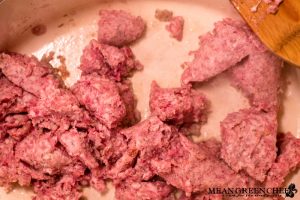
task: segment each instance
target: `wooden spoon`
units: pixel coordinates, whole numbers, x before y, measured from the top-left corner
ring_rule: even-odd
[[[251,28],[255,32],[265,45],[269,48],[276,54],[281,57],[285,60],[291,63],[300,67],[300,0],[284,0],[276,14],[269,14],[267,11],[269,5],[268,5],[262,1],[259,5],[256,12],[252,12],[251,8],[257,4],[259,0],[230,0],[234,6],[246,21]]]

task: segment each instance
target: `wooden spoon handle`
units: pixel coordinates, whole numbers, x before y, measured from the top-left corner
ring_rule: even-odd
[[[231,0],[232,3],[238,11],[247,22],[253,30],[259,37],[265,45],[278,55],[287,61],[296,65],[300,67],[300,0],[285,0],[280,6],[278,11],[275,15],[273,14],[268,14],[267,10],[269,6],[262,2],[258,7],[257,12],[252,12],[251,9],[253,6],[257,4],[258,0]]]

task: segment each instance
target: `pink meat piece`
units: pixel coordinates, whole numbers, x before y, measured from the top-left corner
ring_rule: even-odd
[[[97,191],[102,192],[106,192],[107,190],[107,189],[103,175],[103,171],[98,169],[93,169],[91,173],[91,176],[89,182],[90,186],[97,190]]]
[[[200,122],[205,122],[207,118],[207,113],[208,101],[204,95],[192,89],[188,86],[180,88],[162,88],[154,81],[151,86],[150,99],[150,109],[153,115],[157,115],[162,121],[178,124]]]
[[[236,87],[240,89],[249,99],[251,105],[259,109],[267,111],[274,110],[278,110],[279,106],[279,99],[278,99],[281,83],[280,78],[280,74],[281,68],[283,63],[281,59],[277,57],[268,51],[264,51],[266,52],[253,53],[246,59],[242,62],[230,70],[230,74],[232,79],[232,84]]]
[[[47,182],[36,182],[34,185],[34,191],[37,195],[32,199],[35,200],[78,200],[81,198],[82,194],[78,190],[78,184],[74,178],[74,177],[67,175],[62,177],[59,181],[55,183]]]
[[[116,186],[115,199],[118,200],[167,200],[176,199],[171,197],[172,187],[161,181],[157,181],[153,182],[124,182]]]
[[[155,175],[153,171],[151,171],[150,166],[150,161],[152,157],[156,156],[156,149],[161,149],[169,144],[169,140],[175,129],[174,127],[170,127],[162,123],[157,117],[154,116],[129,128],[121,130],[119,134],[124,136],[127,143],[125,151],[122,155],[113,166],[108,169],[107,176],[113,179],[117,183],[129,177],[133,180],[139,182],[139,181],[148,180]],[[138,154],[139,159],[136,160]],[[137,164],[134,166],[134,162]]]
[[[224,163],[218,159],[212,156],[195,144],[182,135],[178,135],[170,141],[170,147],[160,151],[163,153],[151,160],[152,167],[156,173],[165,180],[169,184],[184,191],[189,197],[191,193],[204,191],[210,187],[249,187],[255,183],[252,179],[244,175],[236,173],[232,170]]]
[[[0,152],[1,150],[0,159],[0,186],[5,187],[6,190],[10,190],[12,188],[12,184],[18,182],[19,177],[18,174],[18,164],[15,159],[14,154],[14,147],[16,143],[12,138],[8,138],[0,142]]]
[[[100,77],[96,74],[91,74],[89,75],[82,76],[80,80],[72,87],[74,93],[80,102],[82,104],[101,122],[109,128],[114,128],[120,124],[126,114],[126,107],[119,93],[119,89],[115,82],[105,78]]]
[[[35,169],[44,173],[52,175],[58,173],[67,165],[71,164],[72,160],[65,152],[56,147],[57,141],[57,137],[50,134],[40,134],[35,131],[29,135],[16,145],[16,156],[17,158],[33,167]]]
[[[280,134],[278,139],[279,147],[279,154],[276,159],[276,162],[273,163],[271,168],[267,176],[265,185],[267,186],[265,187],[281,187],[284,182],[285,177],[291,172],[295,170],[299,167],[300,167],[300,139],[297,138],[290,133],[285,133],[287,134]]]
[[[229,114],[221,123],[221,133],[222,143],[221,156],[224,160],[234,171],[238,172],[242,170],[249,174],[249,175],[262,183],[265,179],[266,175],[276,157],[276,142],[277,126],[276,113],[267,113],[256,110],[252,108],[251,109],[239,110],[241,111]]]
[[[267,0],[269,1],[264,1],[266,2],[264,3],[271,4],[267,9],[267,13],[272,14],[276,14],[278,10],[280,5],[283,1],[284,0],[277,0],[271,1]]]
[[[99,166],[96,160],[93,156],[90,148],[88,145],[87,135],[84,133],[78,133],[76,129],[72,129],[72,130],[62,133],[59,137],[59,141],[65,148],[68,154],[74,158],[74,157],[78,157],[85,165],[91,169],[96,168]]]
[[[200,82],[205,81],[226,70],[239,62],[249,54],[249,52],[256,50],[259,51],[265,48],[256,37],[244,22],[234,20],[230,19],[225,19],[221,21],[216,23],[213,31],[206,34],[200,37],[200,47],[197,51],[193,52],[194,56],[194,60],[190,63],[186,63],[187,67],[182,75],[181,79],[183,84],[187,84],[191,82]]]
[[[53,68],[48,64],[40,62],[34,57],[31,57],[15,53],[8,54],[2,53],[0,56],[0,68],[5,76],[12,82],[16,85],[33,94],[36,96],[41,96],[47,92],[47,88],[49,89],[56,88],[60,87],[62,83],[60,79],[55,76]]]
[[[0,119],[2,119],[7,114],[8,114],[10,108],[16,103],[17,99],[17,98],[22,96],[22,89],[16,86],[9,81],[3,76],[0,76],[0,92],[1,90],[0,97]]]
[[[31,132],[32,128],[32,124],[27,115],[15,114],[17,115],[9,115],[5,118],[4,122],[0,125],[3,129],[7,133],[13,138],[18,141],[20,140]]]
[[[14,149],[17,142],[11,138],[7,138],[1,142],[0,145],[0,152],[1,150],[0,159],[0,186],[4,186],[6,190],[8,190],[12,189],[13,184],[18,182],[21,186],[29,186],[31,182],[32,179],[39,180],[46,180],[50,178],[47,176],[30,168],[17,160],[15,156],[15,152]]]
[[[100,158],[104,164],[108,167],[110,167],[118,160],[119,160],[127,149],[127,143],[124,136],[117,133],[112,133],[111,136],[103,140],[103,144],[102,148],[98,148],[98,150],[100,153]]]
[[[179,16],[175,16],[174,18],[173,16],[171,20],[170,20],[168,25],[166,25],[166,30],[170,32],[170,36],[174,38],[179,41],[181,41],[183,37],[184,20],[183,17]]]
[[[36,103],[36,105],[32,106],[30,109],[29,115],[33,118],[46,116],[56,114],[64,116],[69,116],[71,119],[78,120],[83,117],[82,112],[82,111],[79,107],[79,103],[75,96],[70,91],[66,89],[62,89],[58,88],[59,89],[53,89],[51,92],[47,93],[47,97],[41,97]]]
[[[71,125],[69,120],[64,116],[56,115],[48,115],[50,116],[46,116],[36,117],[32,119],[32,123],[36,129],[37,129],[44,132],[48,132],[55,133],[58,131],[64,131],[69,129]]]
[[[99,43],[99,42],[95,40],[91,40],[87,47],[83,51],[83,55],[81,56],[81,60],[80,69],[82,70],[82,74],[89,74],[95,72],[102,76],[118,81],[131,75],[134,70],[141,70],[143,66],[136,60],[132,51],[129,47],[124,47],[120,48]]]
[[[146,181],[151,179],[155,175],[162,177],[169,184],[175,187],[183,190],[188,194],[203,191],[209,187],[236,186],[247,186],[255,183],[252,179],[244,175],[237,174],[224,163],[210,153],[208,155],[207,145],[206,150],[193,143],[184,136],[177,132],[176,128],[165,124],[154,116],[130,128],[121,131],[120,133],[126,136],[129,141],[129,146],[127,152],[120,158],[116,164],[118,167],[119,171],[114,171],[116,174],[114,180],[118,179],[130,179],[134,181]],[[136,159],[135,165],[132,163]]]
[[[125,126],[131,126],[135,124],[140,121],[141,117],[140,113],[136,108],[137,104],[137,100],[134,94],[132,86],[132,84],[129,80],[121,83],[118,83],[119,92],[122,99],[125,105],[126,109],[126,115],[122,123]]]
[[[72,93],[63,87],[63,83],[61,79],[54,73],[54,69],[48,64],[39,61],[34,57],[30,57],[23,55],[14,53],[10,54],[4,54],[4,53],[0,55],[0,68],[5,76],[12,82],[26,91],[38,97],[38,101],[34,107],[36,108],[31,108],[31,113],[32,117],[41,116],[49,114],[57,113],[67,115],[72,119],[77,119],[81,118],[81,110],[79,107],[79,103]]]
[[[146,25],[144,21],[140,16],[136,17],[124,11],[120,10],[101,10],[100,13],[100,19],[98,23],[99,28],[98,33],[98,39],[100,43],[116,46],[124,46],[129,44],[141,38],[146,29]]]
[[[31,94],[23,90],[22,96],[17,98],[16,102],[9,110],[9,114],[16,113],[25,113],[29,112],[30,108],[36,105],[38,100],[38,98]]]

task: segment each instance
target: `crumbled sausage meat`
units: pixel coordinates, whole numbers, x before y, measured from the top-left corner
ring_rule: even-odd
[[[151,86],[150,101],[149,106],[150,104],[150,109],[153,115],[157,115],[162,121],[178,124],[198,122],[206,122],[208,101],[204,95],[192,89],[188,86],[180,88],[162,88],[154,81]]]
[[[142,70],[142,65],[135,59],[131,49],[128,47],[124,47],[120,48],[99,43],[99,42],[95,40],[91,40],[89,44],[85,48],[81,57],[81,61],[80,68],[82,70],[82,74],[89,74],[95,72],[102,76],[104,76],[113,80],[120,81],[130,75],[132,71],[137,70]]]
[[[135,41],[141,37],[145,31],[146,25],[144,21],[140,16],[136,17],[124,11],[120,10],[101,10],[100,13],[100,19],[98,23],[99,27],[98,34],[98,39],[101,43],[116,46],[122,46],[127,45]]]
[[[230,167],[237,172],[243,170],[246,172],[252,177],[259,181],[263,182],[269,169],[270,169],[272,164],[275,160],[276,156],[276,142],[277,126],[276,113],[266,113],[252,109],[242,110],[241,111],[229,114],[221,123],[221,131],[222,145],[221,156]]]
[[[184,20],[183,17],[179,16],[175,16],[174,18],[173,16],[171,20],[170,20],[168,25],[166,25],[166,30],[170,32],[170,36],[174,38],[179,41],[181,41],[183,37]]]

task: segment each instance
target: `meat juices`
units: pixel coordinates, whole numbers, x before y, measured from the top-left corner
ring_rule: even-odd
[[[247,25],[243,22],[238,21],[230,19],[225,19],[221,21],[216,23],[213,31],[206,34],[200,37],[200,48],[194,52],[190,52],[194,55],[194,59],[192,62],[186,63],[187,67],[182,75],[181,80],[183,84],[187,84],[191,82],[201,82],[206,81],[211,78],[222,72],[235,65],[248,55],[249,55],[249,51],[253,51],[253,49],[258,49],[264,48],[250,30]]]
[[[160,88],[157,83],[153,81],[151,86],[150,99],[150,104],[149,102],[151,112],[153,115],[157,115],[161,120],[168,123],[172,123],[181,125],[184,123],[205,122],[207,117],[206,115],[207,113],[208,101],[204,95],[192,89],[188,86],[180,88]]]
[[[134,59],[134,55],[129,47],[124,47],[120,48],[99,43],[99,42],[95,40],[91,40],[89,44],[85,48],[81,57],[81,62],[80,67],[83,75],[89,74],[95,72],[100,75],[112,79],[116,81],[120,81],[130,75],[132,71],[137,70],[141,70],[142,66],[139,62]]]
[[[173,12],[165,9],[161,10],[160,9],[156,9],[155,12],[155,18],[158,19],[158,20],[163,22],[167,22],[171,20],[173,16]]]
[[[221,156],[230,167],[237,172],[244,171],[257,180],[263,182],[266,176],[267,172],[270,168],[276,157],[276,140],[277,128],[276,113],[266,113],[258,111],[254,109],[249,109],[247,110],[241,110],[238,112],[229,114],[221,123],[221,133],[222,143]]]
[[[170,35],[171,37],[177,39],[175,40],[181,41],[183,37],[183,33],[184,21],[183,17],[179,16],[174,16],[176,17],[172,17],[171,20],[170,20],[168,25],[166,25],[166,30],[170,32]]]
[[[96,74],[91,74],[89,75],[82,76],[80,80],[72,87],[74,93],[80,102],[82,104],[99,120],[105,125],[109,128],[115,128],[122,121],[126,114],[126,108],[124,103],[119,93],[118,85],[112,81],[106,78],[102,78]]]
[[[100,19],[98,23],[99,28],[98,33],[98,41],[101,43],[120,47],[121,46],[129,45],[131,43],[141,38],[146,28],[146,25],[144,21],[140,16],[136,17],[124,11],[120,10],[101,10],[100,13]]]

